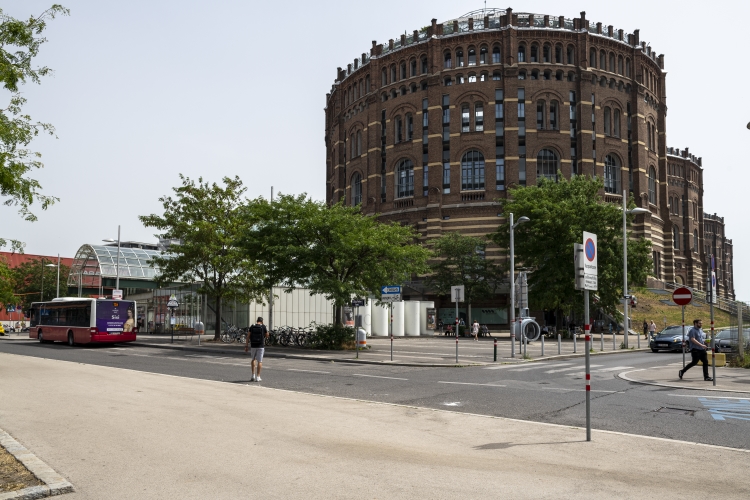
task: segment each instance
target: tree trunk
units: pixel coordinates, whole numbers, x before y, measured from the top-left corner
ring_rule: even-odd
[[[214,340],[216,341],[220,340],[221,328],[221,311],[222,299],[220,294],[216,294],[216,314],[215,331],[215,335]]]
[[[473,324],[472,319],[472,315],[471,302],[467,303],[467,328],[471,328]]]
[[[339,326],[343,325],[343,307],[339,305],[335,305],[334,308],[334,323]]]

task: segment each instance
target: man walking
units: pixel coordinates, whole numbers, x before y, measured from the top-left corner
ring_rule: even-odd
[[[651,339],[652,338],[654,338],[656,334],[656,325],[654,321],[652,319],[649,326],[649,331]]]
[[[262,361],[264,353],[264,341],[269,335],[266,327],[263,323],[263,318],[258,316],[256,323],[250,327],[246,341],[245,352],[248,352],[248,343],[250,344],[251,364],[252,375],[251,380],[252,381],[262,382],[260,375],[262,367]],[[257,360],[257,373],[255,366]]]
[[[704,379],[706,381],[710,381],[714,380],[709,375],[708,369],[707,346],[705,343],[706,336],[702,329],[702,321],[696,318],[693,322],[694,325],[688,333],[688,344],[690,349],[692,360],[684,369],[679,371],[679,378],[682,379],[687,370],[696,365],[699,361],[702,362]]]
[[[643,322],[642,328],[644,335],[644,339],[648,339],[649,325],[646,320],[645,318]]]

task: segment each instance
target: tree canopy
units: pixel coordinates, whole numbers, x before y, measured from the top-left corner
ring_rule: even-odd
[[[199,291],[215,298],[217,322],[215,335],[218,340],[221,329],[221,313],[222,299],[235,298],[239,300],[262,300],[264,291],[261,271],[238,245],[246,229],[241,216],[246,201],[243,197],[245,190],[239,178],[223,178],[223,186],[199,178],[197,183],[186,176],[180,175],[182,185],[173,189],[176,197],[164,196],[159,199],[164,209],[163,215],[152,214],[138,217],[144,225],[161,231],[156,237],[179,240],[179,244],[170,247],[168,256],[155,258],[153,262],[161,268],[161,274],[156,278],[159,284],[178,281],[203,284]]]
[[[406,281],[412,274],[425,272],[430,251],[415,242],[419,235],[412,228],[395,223],[387,224],[378,222],[375,216],[364,216],[358,207],[347,207],[340,203],[330,207],[302,195],[280,195],[274,202],[258,203],[245,215],[248,232],[243,240],[243,246],[249,258],[264,262],[263,269],[274,269],[276,282],[285,281],[287,285],[307,288],[311,294],[321,294],[334,302],[337,308],[347,304],[353,296],[363,296],[379,292],[381,286]]]
[[[438,259],[430,266],[432,274],[427,277],[426,281],[428,286],[432,288],[441,296],[450,295],[451,286],[458,285],[464,285],[465,302],[470,305],[476,301],[492,297],[504,275],[503,269],[493,261],[485,258],[487,239],[482,237],[465,236],[455,232],[449,232],[442,235],[430,243]]]
[[[501,204],[506,222],[490,237],[503,248],[509,247],[509,214],[513,212],[517,221],[520,216],[528,216],[531,221],[515,228],[515,247],[516,262],[531,269],[529,276],[529,302],[532,309],[557,309],[582,311],[582,294],[575,291],[574,280],[573,243],[581,243],[583,230],[598,235],[598,306],[612,316],[619,317],[617,311],[622,296],[623,270],[622,207],[604,202],[600,194],[603,187],[602,181],[584,176],[577,176],[570,180],[562,179],[558,182],[543,179],[538,186],[518,187],[510,190],[508,199]],[[628,281],[634,285],[644,284],[652,265],[649,240],[628,237]]]
[[[42,132],[54,135],[54,128],[50,124],[33,121],[29,115],[23,113],[23,107],[26,102],[19,89],[26,82],[40,83],[42,77],[49,74],[51,70],[47,66],[38,67],[34,65],[34,59],[47,39],[42,36],[48,21],[56,16],[69,14],[69,10],[56,3],[37,17],[31,17],[27,20],[19,20],[6,15],[0,10],[0,83],[3,89],[9,93],[7,104],[0,112],[0,194],[5,205],[18,206],[20,215],[31,222],[37,219],[31,211],[29,206],[38,201],[45,210],[59,198],[42,194],[40,182],[28,176],[30,170],[42,168],[41,154],[29,149],[30,142]],[[19,242],[12,242],[16,248]],[[0,239],[0,245],[6,244]]]
[[[23,306],[23,310],[28,310],[32,302],[43,300],[47,301],[56,298],[58,269],[47,265],[56,263],[55,259],[35,258],[22,263],[18,266],[10,270],[12,277],[13,291],[16,295],[14,302]],[[69,268],[61,263],[59,273],[59,286],[62,296],[67,295],[67,283]]]

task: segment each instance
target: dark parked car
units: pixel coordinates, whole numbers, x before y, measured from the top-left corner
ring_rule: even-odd
[[[732,328],[730,329],[721,331],[716,333],[716,348],[717,352],[737,352],[738,340],[738,328]],[[743,338],[745,342],[745,351],[747,352],[750,347],[750,339],[748,339],[750,332],[743,329]]]
[[[677,351],[681,351],[683,347],[683,335],[682,326],[678,325],[672,325],[664,329],[651,339],[649,346],[653,352],[657,352],[661,350]],[[686,324],[684,334],[686,339],[689,328]]]

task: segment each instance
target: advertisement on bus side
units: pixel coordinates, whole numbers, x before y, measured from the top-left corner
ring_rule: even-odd
[[[113,333],[132,332],[135,327],[135,320],[134,303],[131,301],[97,301],[96,325],[97,330],[101,332]]]

